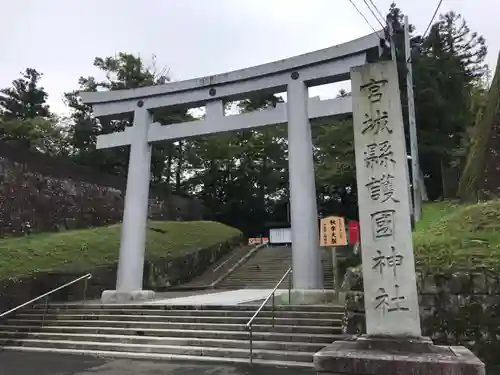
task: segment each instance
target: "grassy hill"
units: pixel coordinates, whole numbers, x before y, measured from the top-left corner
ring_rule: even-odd
[[[448,202],[431,203],[424,206],[423,218],[417,225],[413,236],[416,260],[419,267],[435,272],[464,268],[481,270],[488,269],[500,272],[500,199],[479,204],[459,205]],[[0,239],[0,278],[24,276],[37,271],[64,270],[86,270],[94,266],[111,264],[117,261],[119,248],[121,225],[113,225],[99,228],[54,233],[38,234],[24,237]],[[148,223],[146,258],[151,259],[173,255],[181,255],[222,242],[239,234],[238,230],[219,223],[206,221],[190,222],[152,222]]]
[[[424,206],[423,220],[418,223],[413,237],[416,259],[418,266],[434,272],[439,272],[454,269],[475,269],[479,271],[487,269],[495,271],[500,270],[500,199],[477,204],[459,205],[447,202],[432,203]]]
[[[25,276],[38,271],[63,270],[67,269],[76,270],[87,270],[93,266],[111,264],[117,261],[120,241],[121,224],[104,227],[55,233],[38,234],[17,238],[10,238],[0,239],[0,278]],[[214,245],[223,242],[240,234],[239,230],[220,223],[207,221],[183,222],[160,222],[150,221],[148,225],[147,235],[146,258],[151,259],[173,255],[181,255]]]

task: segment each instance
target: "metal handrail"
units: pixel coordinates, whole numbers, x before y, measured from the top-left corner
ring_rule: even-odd
[[[262,310],[268,301],[272,298],[272,326],[274,329],[275,323],[274,325],[275,305],[275,293],[276,291],[286,278],[286,277],[292,273],[292,267],[290,267],[276,285],[272,291],[263,302],[247,323],[246,328],[249,332],[249,337],[250,351],[249,355],[250,363],[251,365],[253,362],[253,346],[252,329],[252,325],[254,320]],[[291,278],[289,278],[288,291],[288,304],[291,304]]]
[[[44,298],[46,298],[45,305],[46,310],[47,306],[48,297],[54,293],[65,288],[82,280],[85,280],[84,299],[86,294],[87,285],[87,281],[91,278],[91,274],[89,273],[76,279],[61,286],[50,291],[24,303],[5,312],[0,315],[0,319],[5,317],[10,314],[21,309],[22,308],[32,304],[35,302]],[[44,316],[45,318],[45,313]]]

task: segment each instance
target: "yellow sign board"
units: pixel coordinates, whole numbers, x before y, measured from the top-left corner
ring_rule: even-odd
[[[248,243],[249,245],[260,244],[267,244],[269,241],[270,240],[266,237],[258,237],[256,238],[248,238]]]
[[[343,246],[347,245],[347,241],[344,218],[342,217],[331,216],[321,219],[320,224],[321,228],[320,235],[320,246],[329,246],[327,247],[336,246]]]

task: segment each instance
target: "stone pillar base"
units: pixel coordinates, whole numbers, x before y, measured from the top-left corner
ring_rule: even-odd
[[[101,298],[101,302],[104,304],[109,304],[118,303],[116,304],[125,303],[134,303],[147,301],[155,299],[155,292],[148,290],[141,290],[125,292],[113,290],[107,290],[102,293]]]
[[[350,340],[334,342],[314,355],[314,366],[318,374],[333,375],[345,375],[349,374],[358,375],[442,375],[446,374],[453,375],[485,375],[485,366],[468,348],[457,346],[435,346],[429,338],[398,338],[363,336],[358,338],[354,337]]]

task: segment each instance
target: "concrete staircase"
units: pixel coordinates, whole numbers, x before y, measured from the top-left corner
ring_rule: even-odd
[[[235,270],[226,278],[217,284],[216,288],[221,289],[273,289],[278,282],[292,264],[292,247],[263,247],[257,251],[250,259]],[[333,289],[333,276],[331,255],[326,251],[322,251],[322,262],[324,273],[324,281],[325,289]],[[285,289],[288,287],[288,281],[285,281],[280,288]]]
[[[187,283],[177,287],[169,288],[169,290],[178,289],[189,289],[212,288],[225,278],[225,276],[233,272],[233,270],[238,268],[240,263],[244,263],[247,258],[251,257],[257,246],[246,246],[241,246],[231,251],[212,266],[208,267],[203,273]]]
[[[334,287],[333,266],[331,252],[330,250],[322,250],[322,264],[324,280],[324,288],[327,289],[333,289]]]
[[[196,360],[242,363],[249,363],[249,334],[245,326],[259,305],[207,306],[122,305],[83,305],[50,305],[44,317],[44,307],[40,306],[22,312],[0,324],[0,350],[14,350],[67,353],[130,358]],[[309,305],[276,306],[274,329],[272,325],[272,307],[267,305],[253,323],[253,363],[260,364],[311,367],[313,354],[328,344],[342,337],[341,332],[342,306],[330,305],[313,306]]]

